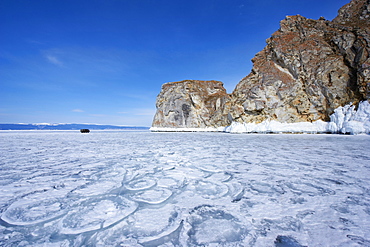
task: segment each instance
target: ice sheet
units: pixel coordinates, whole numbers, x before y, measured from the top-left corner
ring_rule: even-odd
[[[93,131],[87,135],[69,131],[0,131],[0,183],[0,246],[370,246],[370,135],[261,135],[257,134],[239,135],[224,133],[157,133],[151,132]]]

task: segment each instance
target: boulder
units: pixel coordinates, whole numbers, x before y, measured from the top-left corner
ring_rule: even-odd
[[[189,128],[202,128],[228,125],[229,121],[224,117],[227,113],[226,108],[230,101],[230,96],[227,94],[222,82],[215,81],[185,80],[178,82],[170,82],[163,85],[160,93],[157,97],[156,105],[157,109],[153,122],[153,127]]]

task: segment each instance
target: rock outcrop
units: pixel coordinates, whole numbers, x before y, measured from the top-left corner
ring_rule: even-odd
[[[280,23],[280,29],[267,40],[267,46],[252,59],[254,66],[251,73],[238,84],[232,95],[232,103],[231,116],[238,122],[261,122],[267,119],[282,122],[297,122],[323,120],[328,121],[330,116],[336,108],[352,102],[356,103],[369,97],[369,76],[370,72],[369,47],[370,42],[369,29],[369,0],[356,0],[343,7],[339,12],[339,16],[331,22],[324,19],[314,20],[308,19],[301,16],[289,16]]]
[[[231,95],[227,95],[221,82],[207,81],[186,81],[164,84],[162,90],[157,99],[157,112],[154,119],[153,126],[158,127],[182,127],[199,128],[224,126],[229,125],[231,121],[251,123],[259,123],[266,120],[273,120],[290,123],[299,122],[310,122],[318,120],[329,121],[334,110],[351,102],[355,104],[361,101],[370,99],[370,0],[353,0],[338,11],[338,16],[332,21],[325,20],[322,16],[319,20],[308,19],[299,15],[286,17],[280,24],[280,29],[273,34],[267,41],[267,46],[252,59],[253,67],[251,73],[240,81]]]
[[[164,84],[156,102],[157,111],[153,121],[153,127],[159,127],[182,128],[201,128],[221,126],[225,126],[230,123],[227,118],[227,113],[225,110],[230,101],[230,96],[227,94],[222,82],[213,81],[185,80],[178,82],[170,82]]]

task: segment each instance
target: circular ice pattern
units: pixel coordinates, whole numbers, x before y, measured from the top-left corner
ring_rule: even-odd
[[[135,211],[137,207],[137,204],[121,196],[109,195],[105,195],[105,196],[89,198],[78,202],[73,206],[74,209],[69,212],[62,220],[61,233],[66,234],[76,234],[101,229],[107,227],[121,220]]]
[[[166,188],[157,187],[149,190],[137,192],[131,196],[132,200],[149,204],[159,204],[164,202],[171,197],[172,193],[172,191]]]
[[[65,214],[66,206],[64,202],[61,198],[49,197],[41,193],[36,193],[31,195],[26,196],[10,205],[2,215],[1,219],[6,222],[13,225],[23,225],[23,226],[41,223],[55,219]]]
[[[225,196],[228,192],[228,188],[226,185],[219,183],[215,183],[208,181],[204,180],[200,180],[194,182],[195,191],[204,198],[207,199],[213,199]]]
[[[130,191],[139,191],[149,189],[155,186],[157,181],[149,179],[140,179],[131,181],[125,185],[125,189],[129,190]]]
[[[214,243],[220,244],[227,243],[240,243],[245,237],[247,231],[243,225],[241,225],[237,218],[230,214],[218,209],[214,208],[210,206],[204,205],[205,206],[200,206],[194,209],[187,220],[191,227],[187,234],[189,237],[188,241],[190,246],[197,245],[206,245]]]

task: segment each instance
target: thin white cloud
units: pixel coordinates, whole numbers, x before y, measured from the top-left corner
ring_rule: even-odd
[[[63,66],[63,64],[56,56],[50,55],[46,55],[46,59],[51,63],[58,66]]]
[[[83,110],[79,109],[73,109],[72,112],[81,112],[79,113],[84,112]]]

